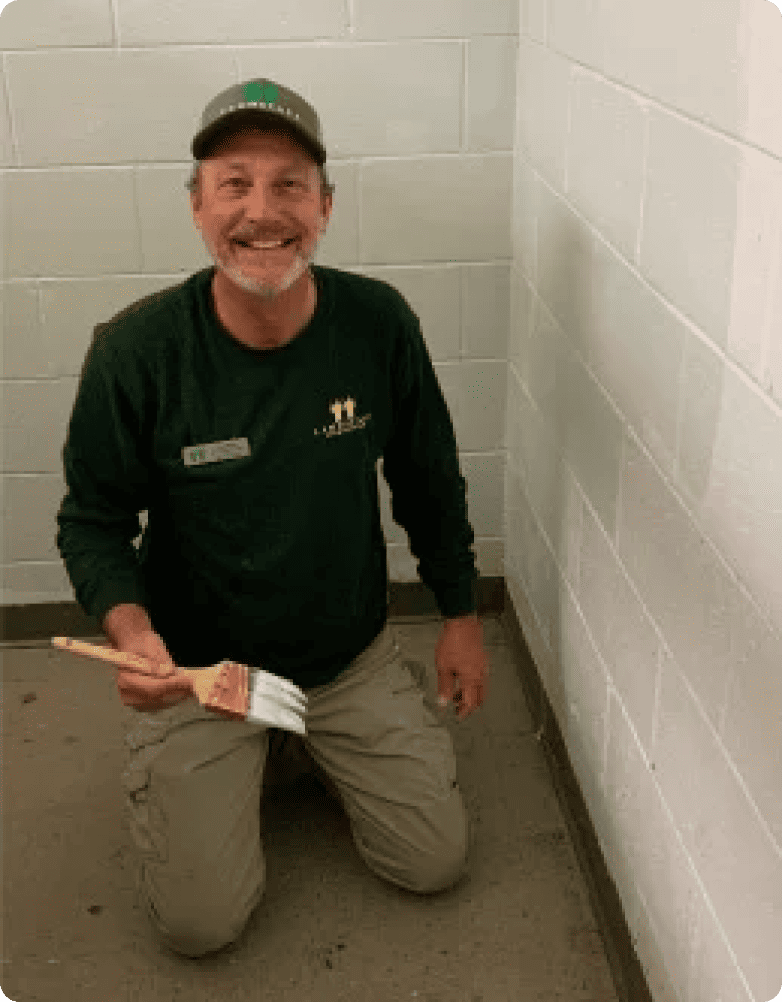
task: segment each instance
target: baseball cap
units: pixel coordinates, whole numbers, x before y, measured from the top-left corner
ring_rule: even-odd
[[[305,147],[319,166],[326,162],[327,155],[323,140],[321,124],[315,109],[297,93],[268,78],[259,78],[233,85],[222,92],[209,102],[202,115],[200,127],[191,144],[194,160],[203,160],[213,146],[232,132],[253,127],[285,128]]]

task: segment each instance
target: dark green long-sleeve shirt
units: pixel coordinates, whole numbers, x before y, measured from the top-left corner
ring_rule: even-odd
[[[214,266],[198,272],[180,284],[144,298],[97,327],[83,367],[63,452],[67,490],[59,512],[56,542],[82,609],[100,620],[117,603],[142,604],[179,666],[202,666],[228,658],[272,671],[304,687],[329,683],[376,637],[386,622],[388,594],[386,542],[381,523],[376,463],[383,456],[383,473],[391,489],[393,518],[407,530],[421,579],[433,590],[441,614],[452,617],[476,611],[474,541],[452,423],[416,316],[402,295],[388,283],[323,266],[311,265],[319,289],[316,313],[298,337],[275,349],[252,349],[236,341],[218,321],[210,292]],[[138,552],[132,543],[143,529],[138,515],[146,509],[149,517]]]

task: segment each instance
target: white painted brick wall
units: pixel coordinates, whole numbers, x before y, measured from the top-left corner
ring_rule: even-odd
[[[364,0],[281,3],[134,0],[16,0],[0,17],[3,376],[2,554],[5,605],[70,600],[74,596],[54,544],[55,516],[64,490],[60,455],[78,376],[94,325],[131,302],[211,263],[193,226],[187,191],[189,144],[204,104],[228,84],[263,74],[287,83],[315,104],[323,121],[336,206],[318,257],[322,263],[381,277],[398,287],[418,313],[456,426],[482,574],[505,574],[515,603],[541,633],[532,646],[616,881],[656,1002],[767,1002],[782,986],[782,741],[782,420],[782,15],[768,0],[586,3],[573,0],[431,0],[426,4]],[[413,581],[416,568],[379,478],[392,578]]]
[[[324,126],[331,179],[336,185],[334,213],[317,258],[323,263],[384,278],[399,288],[419,315],[457,427],[481,571],[501,575],[503,545],[504,391],[509,321],[510,215],[518,9],[510,0],[482,9],[474,3],[388,4],[362,1],[346,10],[341,0],[291,5],[234,0],[222,10],[207,2],[126,4],[107,0],[22,0],[6,8],[0,22],[4,92],[0,107],[1,182],[4,207],[3,310],[3,603],[18,604],[71,600],[74,595],[56,548],[54,518],[64,491],[60,454],[80,370],[95,325],[131,302],[212,263],[193,224],[185,183],[191,162],[189,145],[206,102],[230,83],[265,74],[298,90],[317,107]],[[379,479],[392,578],[418,579],[405,534],[392,520],[387,484]]]
[[[539,631],[538,660],[656,1000],[691,1002],[769,1002],[782,985],[782,503],[782,14],[767,0],[717,6],[704,0],[587,4],[557,0],[529,0],[521,6],[514,161],[506,480],[506,576],[523,620]]]

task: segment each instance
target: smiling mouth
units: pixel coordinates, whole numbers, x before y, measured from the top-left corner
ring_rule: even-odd
[[[276,243],[269,246],[258,246],[254,243],[237,240],[232,241],[236,244],[246,249],[262,252],[283,249],[288,247],[295,243],[298,238],[294,236],[285,241]]]

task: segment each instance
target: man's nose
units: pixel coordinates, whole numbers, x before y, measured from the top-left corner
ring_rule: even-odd
[[[271,219],[274,213],[278,212],[282,202],[280,195],[272,186],[265,186],[255,183],[248,189],[243,200],[244,213],[247,218],[258,219]]]

